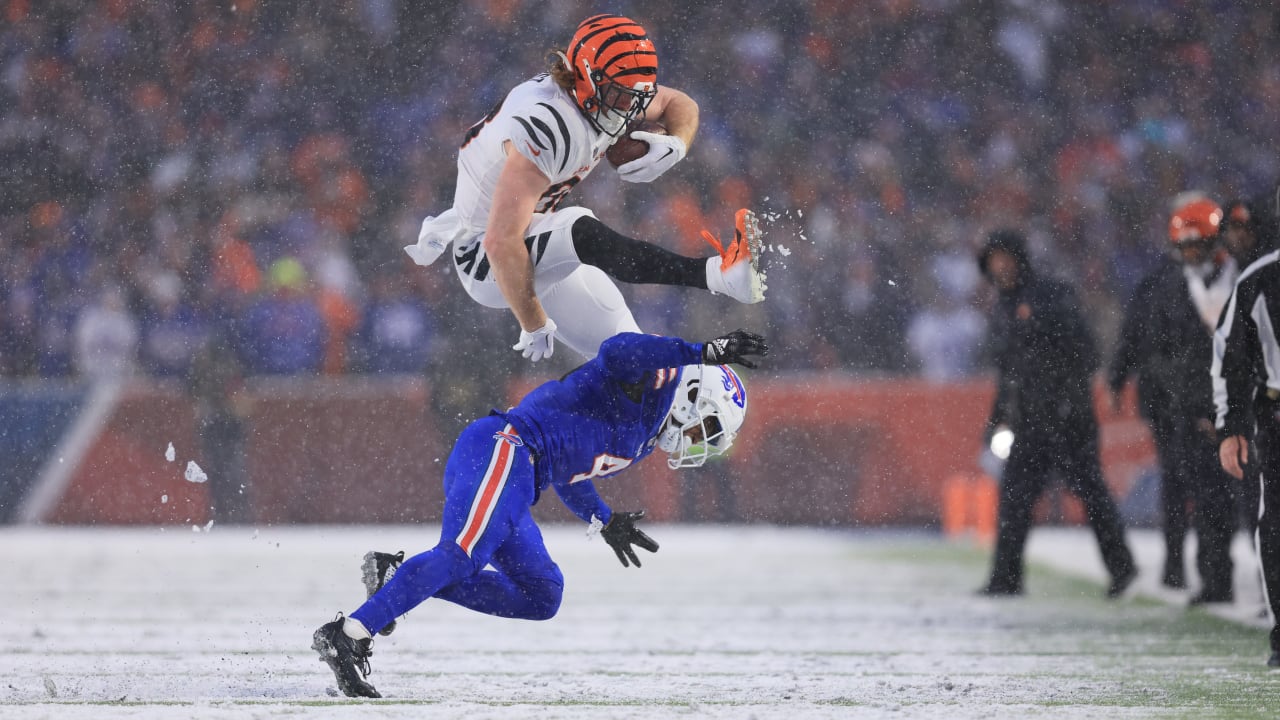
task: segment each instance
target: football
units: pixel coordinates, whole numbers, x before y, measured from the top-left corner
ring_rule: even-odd
[[[634,131],[643,131],[658,134],[667,134],[666,128],[660,123],[650,120],[641,120],[631,124],[627,129],[606,152],[606,158],[615,168],[644,156],[648,152],[649,146],[647,142],[630,138],[630,133]]]

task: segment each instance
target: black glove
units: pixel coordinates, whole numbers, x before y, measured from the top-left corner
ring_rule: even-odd
[[[601,531],[601,535],[613,550],[624,567],[629,567],[628,559],[638,568],[641,564],[632,546],[636,545],[650,552],[656,552],[660,546],[642,531],[635,527],[635,523],[644,517],[645,511],[636,512],[614,512],[609,523]]]
[[[739,364],[747,368],[753,369],[758,366],[746,356],[766,356],[769,349],[763,336],[740,329],[703,344],[703,365]]]

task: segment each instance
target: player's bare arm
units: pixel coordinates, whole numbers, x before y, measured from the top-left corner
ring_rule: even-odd
[[[547,325],[548,317],[536,295],[531,262],[524,244],[523,235],[531,220],[538,200],[550,185],[548,179],[532,162],[511,148],[511,142],[506,141],[507,158],[498,178],[483,244],[499,288],[523,330],[533,333]]]
[[[670,135],[678,136],[690,148],[698,128],[700,111],[697,102],[684,92],[664,85],[660,87],[645,116],[663,123]]]

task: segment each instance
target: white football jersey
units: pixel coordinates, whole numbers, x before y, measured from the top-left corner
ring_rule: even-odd
[[[510,139],[513,148],[534,163],[549,179],[550,185],[534,209],[541,214],[554,211],[565,195],[597,165],[614,139],[596,130],[579,109],[571,96],[544,73],[515,87],[484,119],[469,128],[458,156],[458,173],[453,207],[462,226],[470,230],[473,238],[485,231],[498,177],[506,159],[502,145]]]

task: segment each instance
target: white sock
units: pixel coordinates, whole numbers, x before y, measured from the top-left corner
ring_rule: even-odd
[[[370,639],[372,636],[366,627],[358,620],[347,616],[344,620],[343,629],[345,635],[354,640]]]
[[[711,292],[721,294],[728,294],[726,286],[723,279],[723,273],[720,268],[721,258],[717,256],[708,257],[706,267],[707,287]]]

